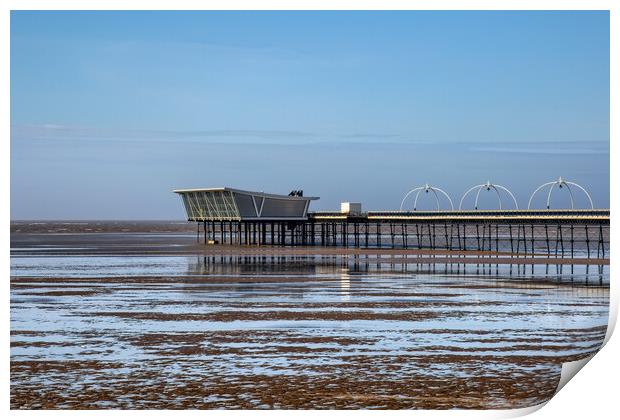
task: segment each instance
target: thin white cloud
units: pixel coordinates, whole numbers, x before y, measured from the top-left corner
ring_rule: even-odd
[[[470,151],[488,153],[509,153],[540,155],[609,155],[609,141],[567,142],[561,140],[533,142],[529,141],[520,143],[512,142],[501,144],[484,141],[469,142],[444,140],[436,141],[417,139],[411,136],[397,133],[363,132],[345,133],[321,133],[298,130],[274,129],[219,129],[197,130],[155,130],[75,126],[52,123],[43,124],[12,124],[11,129],[11,141],[39,141],[126,142],[179,142],[213,144],[258,144],[269,145],[342,144],[386,145],[391,144],[443,147],[447,145],[464,146]]]
[[[260,140],[277,140],[282,141],[314,138],[315,134],[309,132],[286,130],[198,130],[191,131],[175,130],[150,130],[65,126],[57,124],[23,125],[11,125],[11,138],[16,139],[45,140],[114,141],[199,141],[212,142],[222,138],[232,139],[249,140],[255,141]]]
[[[392,140],[400,138],[400,134],[364,133],[342,134],[320,134],[306,131],[267,129],[223,129],[201,130],[151,130],[70,126],[46,123],[48,124],[15,124],[11,126],[11,138],[15,141],[29,140],[48,141],[150,141],[166,142],[239,143],[281,144],[295,144],[324,143],[337,141],[347,143],[361,142],[368,143],[382,143],[386,140]]]
[[[500,153],[512,153],[527,154],[560,155],[602,155],[609,154],[609,149],[579,148],[567,148],[561,143],[560,147],[545,148],[531,147],[472,147],[470,150],[477,152]]]

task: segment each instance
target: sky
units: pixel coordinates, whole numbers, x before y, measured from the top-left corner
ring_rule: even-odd
[[[521,208],[526,208],[531,193],[541,184],[561,178],[581,184],[591,193],[596,208],[609,207],[609,13],[604,11],[531,12],[425,11],[395,12],[286,12],[12,11],[11,20],[11,219],[184,219],[183,206],[172,189],[222,186],[284,194],[297,189],[322,198],[312,203],[311,210],[337,210],[341,201],[361,201],[365,210],[398,210],[406,192],[427,183],[447,191],[456,206],[469,187],[489,181],[512,190]],[[566,189],[553,191],[552,208],[570,205]],[[482,192],[479,208],[497,208],[499,202],[494,193]],[[417,209],[435,208],[434,198],[422,195]],[[575,189],[575,207],[587,207],[586,197]],[[546,191],[534,197],[533,207],[545,207]],[[473,208],[473,194],[465,198],[462,208]],[[512,207],[508,195],[501,197],[505,208]]]

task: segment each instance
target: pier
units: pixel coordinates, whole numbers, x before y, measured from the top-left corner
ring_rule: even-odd
[[[495,211],[473,210],[475,211],[389,212],[369,212],[359,215],[351,215],[334,212],[311,212],[305,221],[293,221],[273,219],[254,221],[222,220],[191,220],[197,222],[197,240],[209,244],[292,246],[352,247],[369,248],[451,250],[508,253],[516,255],[547,255],[557,257],[607,258],[609,254],[609,210],[511,210]]]
[[[610,209],[595,209],[590,194],[578,184],[560,178],[536,188],[528,201],[528,209],[518,209],[517,199],[506,187],[488,182],[468,189],[461,199],[457,210],[448,194],[439,188],[427,185],[412,189],[404,196],[399,211],[361,211],[361,203],[342,203],[341,212],[309,211],[310,202],[319,197],[303,197],[303,191],[292,191],[288,196],[228,188],[186,189],[173,191],[181,196],[189,221],[197,223],[196,242],[249,246],[307,246],[378,249],[408,249],[462,251],[475,251],[481,253],[501,253],[518,256],[545,256],[557,258],[579,258],[606,259],[609,255]],[[570,195],[571,209],[550,209],[551,197],[554,189],[566,189]],[[478,201],[482,191],[496,192],[498,200],[498,210],[478,210]],[[435,197],[437,209],[430,211],[416,210],[421,192]],[[575,209],[572,188],[582,190],[592,208]],[[537,193],[548,186],[546,209],[531,209],[532,201]],[[475,195],[474,210],[462,210],[463,203],[470,193]],[[513,209],[504,209],[500,192],[507,194],[513,204]],[[409,196],[413,199],[413,211],[402,210]],[[441,209],[440,196],[446,203],[449,209]]]

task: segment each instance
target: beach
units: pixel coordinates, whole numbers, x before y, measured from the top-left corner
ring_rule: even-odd
[[[599,349],[606,332],[609,303],[609,260],[551,259],[483,253],[386,249],[309,248],[207,245],[197,242],[193,225],[177,222],[69,222],[13,222],[11,232],[11,407],[28,409],[93,408],[415,408],[521,408],[548,401],[556,390],[562,363],[588,357]]]

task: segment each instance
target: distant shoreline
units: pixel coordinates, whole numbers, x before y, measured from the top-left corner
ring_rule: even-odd
[[[139,233],[156,233],[179,232],[196,233],[196,224],[182,220],[12,220],[10,223],[10,229],[11,233],[90,233],[107,232],[111,233],[115,232],[122,233],[132,232]]]

